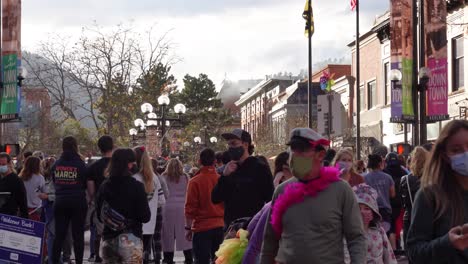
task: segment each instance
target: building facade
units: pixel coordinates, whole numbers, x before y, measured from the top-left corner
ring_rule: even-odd
[[[360,42],[360,50],[361,58],[360,65],[361,80],[359,85],[361,105],[360,118],[361,137],[375,138],[374,139],[393,150],[397,143],[405,143],[405,128],[404,124],[390,123],[391,109],[390,51],[390,13],[388,12],[376,20],[373,28],[362,36]],[[465,56],[468,50],[468,7],[466,3],[451,1],[453,3],[448,5],[447,28],[448,48],[448,102],[450,119],[466,118],[465,110],[468,105],[468,94],[465,88],[468,78]],[[437,138],[442,127],[447,121],[442,121],[427,125],[427,139],[431,141]],[[355,57],[356,51],[354,42],[348,45],[352,54],[352,73],[355,77],[356,62]],[[356,123],[356,97],[350,107],[353,114],[353,127]],[[408,123],[406,138],[410,144],[412,140],[412,128]]]

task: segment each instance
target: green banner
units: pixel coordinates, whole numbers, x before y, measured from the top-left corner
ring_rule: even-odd
[[[3,72],[3,87],[1,95],[1,99],[0,112],[1,119],[10,119],[18,117],[20,100],[18,84],[17,83],[17,54],[9,54],[3,56],[2,64]]]
[[[403,107],[402,111],[403,119],[408,120],[414,119],[414,109],[413,105],[412,86],[412,71],[413,61],[412,59],[403,57],[402,60],[402,101]]]

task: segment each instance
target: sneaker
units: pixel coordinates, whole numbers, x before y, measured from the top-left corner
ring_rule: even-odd
[[[95,258],[95,255],[93,254],[92,253],[88,259],[88,262],[94,262]]]
[[[96,255],[94,262],[95,263],[102,263],[102,261],[103,261],[101,257],[97,256]]]

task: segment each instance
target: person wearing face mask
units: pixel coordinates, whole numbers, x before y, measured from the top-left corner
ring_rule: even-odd
[[[212,192],[211,198],[213,203],[218,204],[224,202],[225,210],[224,221],[225,219],[225,227],[229,226],[231,222],[237,219],[247,217],[252,217],[263,208],[264,204],[271,200],[274,188],[273,185],[273,177],[269,168],[258,159],[251,156],[254,149],[250,133],[236,127],[231,133],[225,133],[221,135],[228,143],[230,156],[232,160],[227,164],[224,170]]]
[[[399,249],[400,243],[398,243],[400,239],[400,233],[403,227],[403,218],[404,212],[401,198],[400,183],[402,177],[409,173],[404,169],[403,170],[402,164],[397,154],[393,152],[389,152],[386,156],[385,160],[386,166],[382,172],[386,173],[391,176],[395,184],[395,195],[390,201],[392,209],[392,217],[390,233],[390,241],[394,250]]]
[[[108,176],[98,189],[96,200],[96,211],[98,215],[98,220],[105,224],[102,236],[103,240],[101,247],[102,256],[104,263],[143,263],[143,223],[149,222],[151,218],[151,211],[149,207],[147,195],[144,184],[132,177],[132,168],[136,166],[136,157],[134,151],[130,149],[118,149],[113,152],[108,170]]]
[[[356,173],[353,166],[354,157],[352,149],[345,148],[340,150],[336,155],[333,161],[332,160],[332,165],[338,168],[341,172],[341,178],[349,183],[351,187],[364,183],[364,177]]]
[[[382,171],[384,166],[384,162],[381,156],[377,154],[373,154],[368,156],[368,168],[370,172],[364,176],[365,183],[373,188],[377,191],[378,195],[377,204],[378,202],[379,212],[382,218],[384,228],[388,233],[391,229],[392,215],[392,209],[390,201],[391,198],[395,197],[395,185],[392,177]]]
[[[283,152],[279,154],[278,155],[275,159],[274,181],[274,186],[275,188],[282,183],[290,179],[292,176],[289,166],[288,162],[289,160],[289,153],[287,152]]]
[[[468,220],[468,120],[452,120],[443,128],[430,154],[420,180],[421,184],[420,190],[416,195],[412,210],[412,218],[407,237],[407,244],[408,256],[413,263],[425,263],[440,264],[445,263],[455,264],[468,263],[468,230],[467,226]]]
[[[263,238],[263,244],[260,256],[260,264],[270,264],[274,263],[285,264],[322,263],[333,264],[344,263],[344,246],[343,239],[346,239],[351,263],[366,263],[366,240],[359,208],[356,198],[349,184],[339,179],[340,171],[334,167],[323,167],[323,161],[325,154],[325,147],[331,143],[310,128],[296,128],[291,133],[289,144],[291,152],[290,167],[294,178],[280,185],[275,191]]]
[[[17,175],[14,170],[12,160],[9,154],[2,152],[0,155],[0,213],[9,215],[22,217],[27,219],[28,217],[27,195],[25,187],[21,179]]]
[[[378,196],[377,191],[365,184],[360,184],[353,187],[359,205],[364,227],[364,229],[367,241],[367,261],[364,263],[387,264],[397,264],[397,261],[385,231],[381,226],[381,217],[378,210],[377,200]],[[345,263],[350,263],[348,259],[346,259]],[[345,247],[345,254],[347,252]]]

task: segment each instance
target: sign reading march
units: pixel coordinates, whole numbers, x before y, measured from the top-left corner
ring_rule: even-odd
[[[13,119],[18,117],[20,96],[19,89],[17,83],[17,55],[15,54],[3,55],[2,65],[3,69],[3,87],[1,96],[0,115],[0,119]]]
[[[17,263],[40,264],[42,260],[41,256],[45,227],[44,223],[42,223],[30,220],[12,216],[0,214],[0,263]]]

